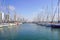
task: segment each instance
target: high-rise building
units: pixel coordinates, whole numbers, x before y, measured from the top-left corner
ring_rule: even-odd
[[[5,14],[5,22],[11,21],[10,20],[10,15],[9,14]]]
[[[14,15],[14,21],[17,21],[16,16],[16,12]]]
[[[2,12],[0,12],[0,24],[2,21]]]
[[[2,12],[2,21],[4,21],[4,12]]]

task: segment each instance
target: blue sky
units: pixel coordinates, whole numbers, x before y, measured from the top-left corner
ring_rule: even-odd
[[[24,17],[33,18],[31,17],[36,14],[33,13],[35,13],[39,14],[37,13],[41,11],[41,9],[46,9],[47,5],[48,7],[48,11],[51,11],[51,0],[5,0],[4,6],[5,5],[10,5],[15,7],[15,12],[16,10],[17,14],[20,14],[24,16]],[[57,0],[53,0],[53,8],[56,6]]]

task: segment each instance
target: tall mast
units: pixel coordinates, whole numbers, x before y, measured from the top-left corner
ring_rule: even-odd
[[[52,23],[54,20],[56,9],[53,14],[53,0],[51,0],[51,5],[53,17],[52,15]]]
[[[2,4],[3,2],[3,5],[1,6],[5,6],[5,0],[3,0]],[[3,9],[3,11],[4,11],[4,10]]]
[[[58,23],[59,21],[59,0],[58,1]]]
[[[52,23],[54,18],[53,9],[53,0],[51,0],[51,9],[52,9],[51,13],[53,14],[52,17],[52,21],[51,21]]]
[[[1,6],[2,2],[0,0],[0,13],[1,11]]]
[[[10,14],[9,7],[9,3],[8,1],[7,9],[8,11],[8,15],[7,13],[8,17],[8,21],[10,21]]]
[[[48,22],[49,21],[48,18],[49,15],[48,10],[48,5],[46,9],[47,10],[46,13],[47,13],[47,17],[46,21]]]
[[[14,21],[16,21],[16,11],[14,9]]]
[[[48,22],[48,14],[49,16],[48,11],[48,5],[46,5],[45,12],[46,16],[46,20],[45,18],[46,22]]]

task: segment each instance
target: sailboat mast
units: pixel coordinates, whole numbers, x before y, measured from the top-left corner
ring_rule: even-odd
[[[59,22],[59,2],[60,0],[58,0],[58,24]]]
[[[0,7],[1,5],[1,0],[0,2]],[[0,9],[1,11],[1,6]]]
[[[52,17],[52,21],[51,21],[52,23],[54,18],[53,9],[53,0],[51,0],[51,9],[52,9],[51,13],[53,14]]]
[[[47,5],[46,10],[47,15],[46,22],[50,21],[47,19],[49,18],[48,7]]]

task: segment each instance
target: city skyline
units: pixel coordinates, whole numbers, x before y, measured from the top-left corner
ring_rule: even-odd
[[[2,0],[1,1],[4,6],[5,8],[5,6],[9,6],[10,11],[11,11],[11,15],[15,12],[12,12],[13,11],[15,10],[18,15],[22,15],[24,17],[28,19],[32,19],[32,17],[33,17],[40,13],[42,15],[41,11],[49,10],[47,11],[49,12],[47,13],[52,14],[51,11],[51,2],[53,1],[53,8],[56,8],[57,4],[57,1],[59,0]],[[47,7],[48,5],[48,9],[46,9]],[[45,14],[44,13],[44,15],[45,15]]]

